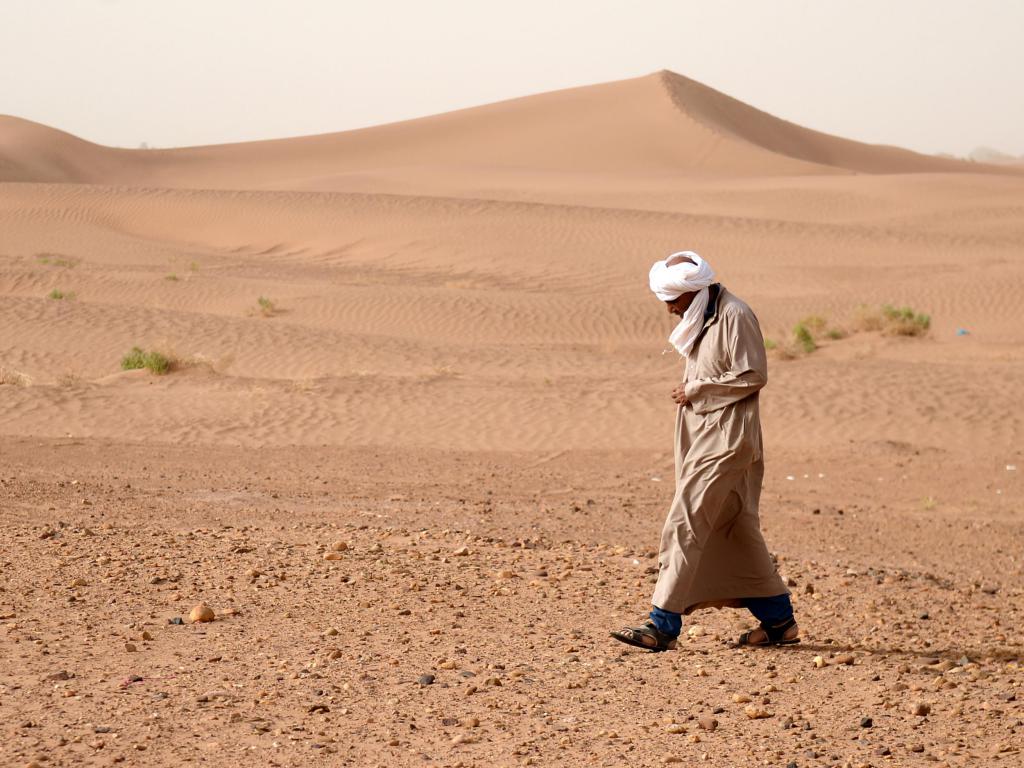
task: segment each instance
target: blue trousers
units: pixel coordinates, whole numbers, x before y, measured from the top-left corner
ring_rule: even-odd
[[[777,596],[762,598],[746,598],[743,602],[744,606],[763,624],[774,626],[789,620],[794,615],[789,593],[785,593]],[[676,638],[681,633],[682,625],[682,615],[653,606],[649,615],[652,621],[659,631]]]

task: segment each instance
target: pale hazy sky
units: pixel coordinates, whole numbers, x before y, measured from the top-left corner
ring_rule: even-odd
[[[897,144],[926,152],[966,153],[981,144],[1024,155],[1024,2],[1013,0],[633,0],[287,0],[0,0],[0,112],[43,122],[100,143],[133,147],[144,141],[162,147],[330,132],[419,116],[549,90],[642,75],[664,68],[684,74],[776,115],[805,126],[869,142]]]

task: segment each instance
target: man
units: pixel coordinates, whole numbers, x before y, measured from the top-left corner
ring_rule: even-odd
[[[767,363],[763,339],[756,316],[748,306],[715,281],[713,269],[697,254],[686,250],[654,264],[650,272],[650,288],[673,315],[682,318],[668,339],[685,359],[683,382],[672,390],[671,397],[677,404],[675,435],[675,493],[661,536],[659,575],[648,620],[642,625],[611,632],[617,640],[654,651],[675,649],[684,614],[706,607],[747,607],[760,622],[760,627],[740,636],[739,645],[758,646],[799,643],[799,633],[787,591],[776,570],[759,528],[758,505],[764,469],[758,391],[767,383]]]

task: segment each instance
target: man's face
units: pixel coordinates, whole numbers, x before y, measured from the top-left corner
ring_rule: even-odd
[[[669,314],[678,316],[680,319],[692,303],[696,296],[697,292],[686,293],[671,301],[665,301]]]

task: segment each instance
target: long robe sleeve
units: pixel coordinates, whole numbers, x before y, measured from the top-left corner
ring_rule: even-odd
[[[722,325],[721,335],[726,341],[721,350],[722,358],[716,365],[722,372],[712,376],[694,379],[685,384],[685,393],[695,413],[706,414],[737,402],[759,391],[767,382],[767,359],[762,335],[756,317],[750,312],[740,312],[731,307],[723,311],[719,321]]]

